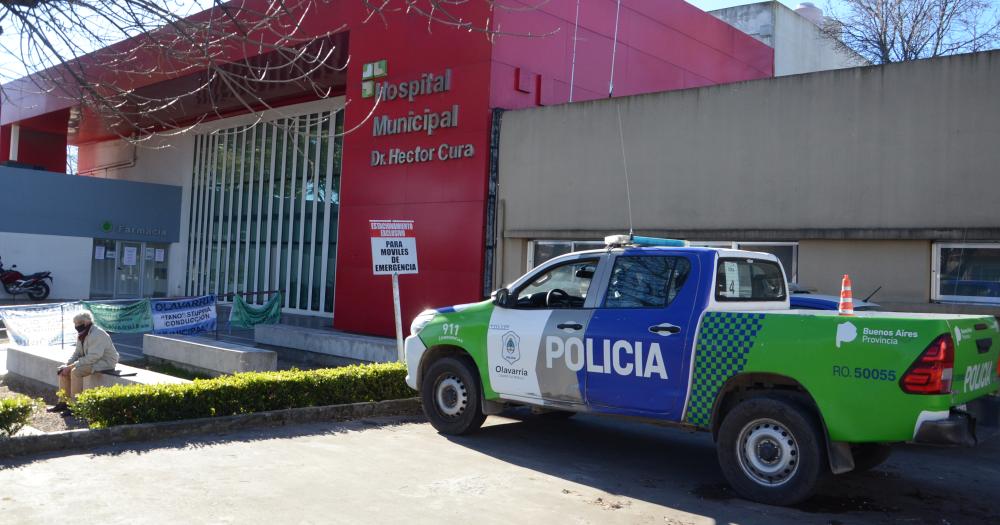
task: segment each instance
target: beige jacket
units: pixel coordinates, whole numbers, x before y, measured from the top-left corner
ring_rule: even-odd
[[[114,369],[119,360],[119,355],[108,333],[95,325],[91,325],[89,332],[83,343],[77,341],[75,351],[67,364],[77,367],[91,366],[94,372]]]

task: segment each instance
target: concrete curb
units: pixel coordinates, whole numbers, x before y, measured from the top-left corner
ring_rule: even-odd
[[[398,400],[288,409],[237,415],[176,421],[118,426],[97,430],[81,429],[0,439],[0,457],[11,457],[46,452],[77,449],[85,449],[117,443],[159,440],[165,438],[224,432],[326,421],[339,421],[375,417],[422,414],[421,405],[418,397]]]

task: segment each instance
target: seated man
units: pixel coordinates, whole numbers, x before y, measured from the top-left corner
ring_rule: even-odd
[[[97,372],[115,369],[119,359],[119,355],[108,333],[93,324],[93,320],[90,312],[84,312],[75,316],[73,320],[76,329],[79,335],[75,351],[67,363],[58,369],[60,389],[72,400],[83,390],[83,382],[85,377]],[[65,402],[61,402],[48,410],[52,412],[69,410]]]

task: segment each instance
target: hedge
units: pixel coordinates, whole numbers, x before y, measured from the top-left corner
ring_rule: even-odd
[[[11,437],[25,426],[29,420],[34,410],[41,404],[40,400],[33,399],[23,395],[19,395],[15,397],[0,399],[0,436]]]
[[[75,414],[87,419],[92,429],[118,425],[156,422],[251,413],[260,411],[408,398],[416,394],[405,384],[406,368],[400,362],[303,371],[251,372],[209,379],[200,379],[184,384],[120,385],[90,389],[82,392],[71,406]]]

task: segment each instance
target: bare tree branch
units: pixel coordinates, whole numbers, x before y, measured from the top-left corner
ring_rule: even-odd
[[[874,63],[880,64],[990,49],[1000,46],[1000,10],[989,0],[842,0],[837,6],[827,6],[833,22],[825,27],[831,36],[842,40],[846,45]]]
[[[41,97],[59,97],[72,107],[75,121],[99,121],[102,128],[136,143],[155,133],[181,133],[207,118],[271,109],[272,94],[290,86],[319,98],[334,96],[335,82],[341,82],[349,59],[344,52],[346,21],[321,34],[310,33],[308,19],[319,16],[335,2],[360,2],[367,20],[380,20],[387,25],[389,16],[401,14],[426,18],[428,33],[437,27],[480,33],[491,39],[499,33],[489,17],[477,21],[462,13],[534,9],[550,0],[535,0],[535,5],[507,5],[489,0],[0,0],[0,53],[16,58],[21,68],[0,69],[0,93],[4,104],[20,105]],[[192,107],[205,109],[192,117]],[[478,4],[488,9],[467,9]]]

